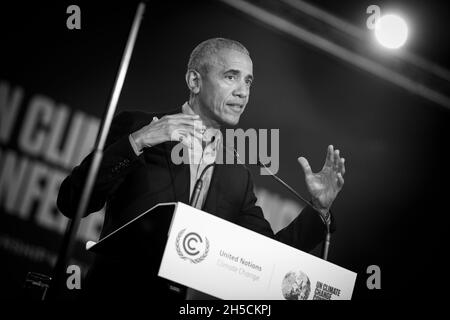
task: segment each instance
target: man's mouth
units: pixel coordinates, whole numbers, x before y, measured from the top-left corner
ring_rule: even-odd
[[[227,103],[226,105],[231,109],[236,112],[240,113],[242,111],[243,107],[243,105],[239,103]]]

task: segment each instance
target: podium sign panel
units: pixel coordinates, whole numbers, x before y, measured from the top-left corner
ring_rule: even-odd
[[[328,300],[351,299],[356,277],[355,273],[267,237],[182,203],[177,203],[158,275],[162,277],[221,299],[290,300],[311,300],[324,299]]]

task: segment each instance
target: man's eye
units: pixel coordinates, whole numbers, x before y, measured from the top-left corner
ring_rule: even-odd
[[[230,80],[234,80],[237,78],[233,75],[227,75],[226,78]]]
[[[252,85],[252,81],[251,80],[247,80],[246,83],[249,87],[250,86]]]

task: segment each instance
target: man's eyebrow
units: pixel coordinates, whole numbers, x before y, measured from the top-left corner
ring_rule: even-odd
[[[224,72],[225,73],[231,73],[236,75],[241,74],[241,71],[239,70],[233,69],[229,69]]]

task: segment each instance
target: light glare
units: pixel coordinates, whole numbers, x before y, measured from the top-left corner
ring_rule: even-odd
[[[395,49],[399,48],[404,45],[407,39],[408,35],[408,28],[406,22],[400,17],[395,15],[389,14],[390,15],[385,15],[379,18],[375,25],[375,36],[379,43],[385,47],[391,49]]]

